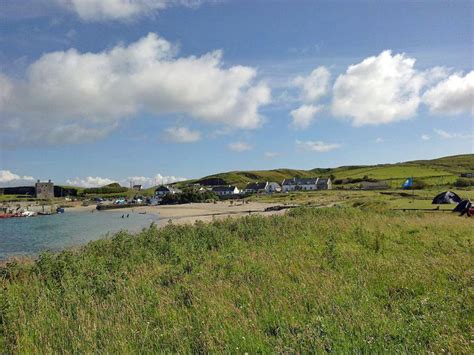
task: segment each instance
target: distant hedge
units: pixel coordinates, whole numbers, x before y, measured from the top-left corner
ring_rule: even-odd
[[[123,193],[128,191],[128,188],[119,186],[103,186],[105,187],[93,188],[87,188],[83,190],[83,194],[102,194],[119,193]]]
[[[352,178],[340,179],[336,179],[332,182],[336,185],[347,184],[355,183],[368,182],[376,182],[380,181],[378,179],[370,178],[366,176],[362,177],[364,178]]]
[[[467,187],[474,186],[474,179],[470,178],[458,178],[454,184],[457,187]]]
[[[161,203],[164,204],[175,204],[196,203],[205,202],[211,200],[217,200],[218,196],[214,193],[210,191],[201,192],[190,189],[184,191],[180,193],[172,194],[168,194],[164,196]]]

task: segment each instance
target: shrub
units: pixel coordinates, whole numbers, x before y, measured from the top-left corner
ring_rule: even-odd
[[[455,183],[454,185],[457,187],[467,187],[474,186],[474,179],[464,178],[458,178]]]
[[[210,191],[206,191],[202,192],[191,188],[187,188],[183,192],[174,194],[168,194],[163,197],[161,204],[176,204],[195,203],[199,203],[209,201],[217,200],[218,196],[214,193]]]

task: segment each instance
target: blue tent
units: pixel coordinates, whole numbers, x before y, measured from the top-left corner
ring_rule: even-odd
[[[413,178],[411,177],[409,178],[407,178],[403,184],[403,189],[407,189],[413,186]]]

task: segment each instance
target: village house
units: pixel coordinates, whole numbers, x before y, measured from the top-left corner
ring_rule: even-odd
[[[330,178],[325,179],[316,177],[314,178],[297,178],[287,179],[283,180],[282,187],[282,192],[297,191],[308,191],[328,189],[332,189],[332,184]]]
[[[212,192],[216,193],[219,197],[220,196],[237,195],[238,193],[239,195],[240,191],[236,186],[228,185],[230,186],[216,186],[212,188]]]
[[[162,197],[168,194],[175,194],[180,192],[181,191],[171,186],[169,186],[162,185],[155,189],[155,196],[158,197]]]
[[[268,182],[253,182],[247,184],[243,191],[243,193],[248,194],[256,193],[260,193],[267,192],[267,190]]]
[[[317,189],[320,190],[325,190],[332,189],[332,183],[330,178],[318,178],[317,185]]]
[[[281,192],[282,190],[281,185],[275,182],[268,182],[267,184],[266,191],[269,193]]]

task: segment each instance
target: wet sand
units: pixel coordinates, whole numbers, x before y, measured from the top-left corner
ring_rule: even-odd
[[[169,223],[180,224],[193,223],[197,221],[210,222],[216,219],[220,219],[230,217],[240,217],[248,215],[262,215],[283,214],[287,210],[265,212],[266,208],[281,205],[277,204],[252,202],[242,204],[238,203],[231,204],[229,201],[222,201],[215,203],[195,203],[176,205],[170,205],[150,206],[123,208],[124,213],[144,213],[156,215],[160,217],[159,226],[165,225]],[[97,211],[94,204],[89,206],[78,206],[67,208],[66,213],[69,211],[79,211],[99,213],[107,213],[110,211]]]

